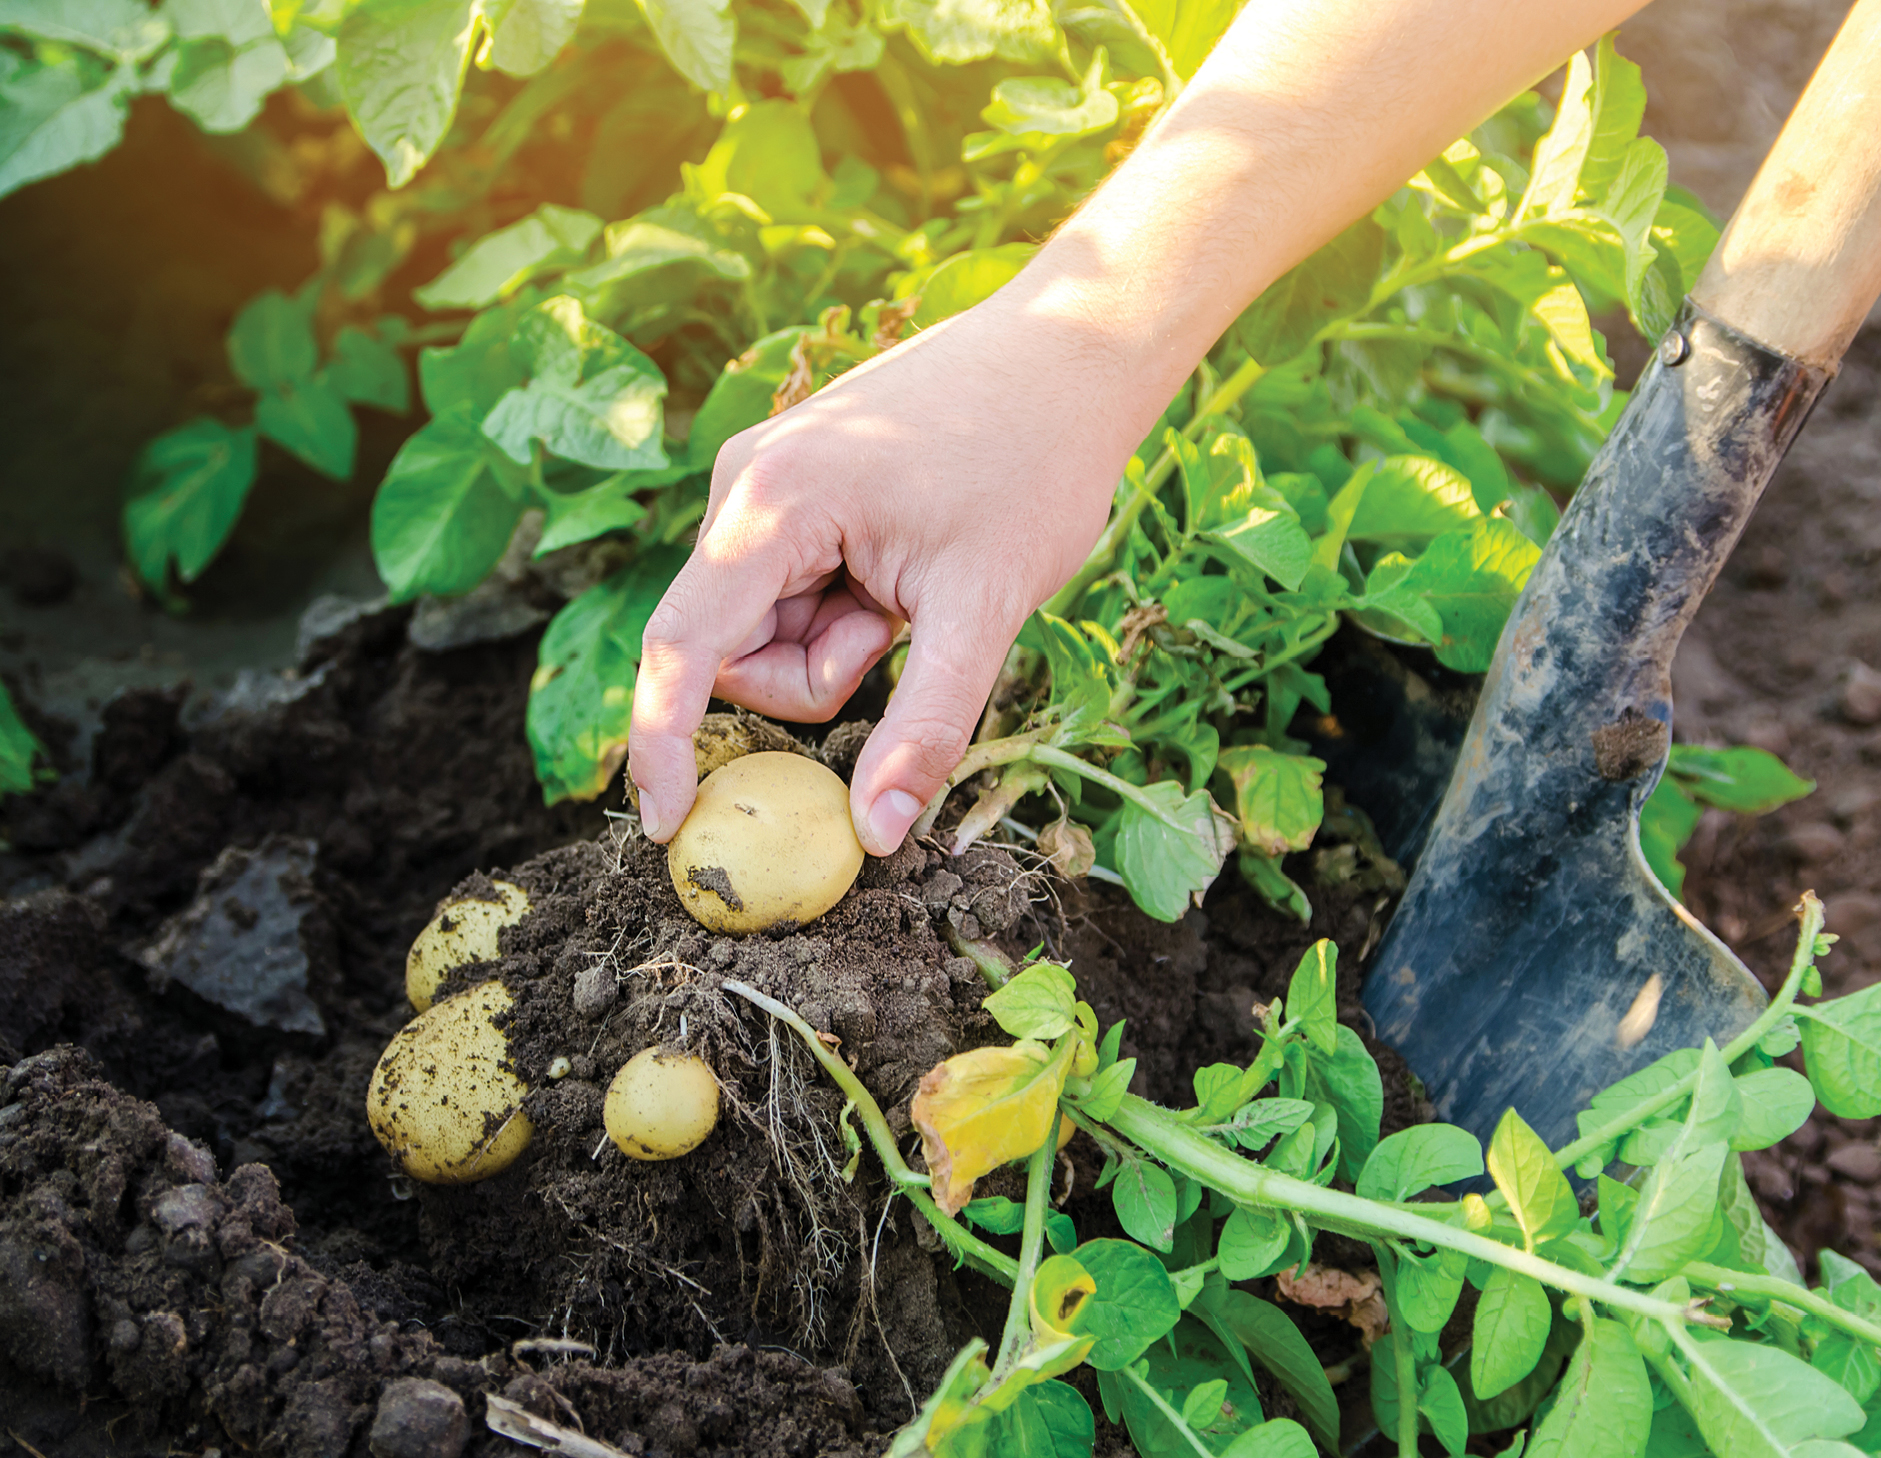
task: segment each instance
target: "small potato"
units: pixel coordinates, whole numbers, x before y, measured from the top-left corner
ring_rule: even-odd
[[[522,887],[506,881],[495,881],[498,900],[490,901],[462,897],[445,905],[416,937],[407,955],[406,988],[411,1005],[421,1013],[431,1007],[438,986],[451,969],[476,962],[495,960],[500,954],[498,944],[499,929],[519,922],[530,911],[530,899]]]
[[[833,907],[853,884],[865,857],[851,822],[847,787],[836,774],[812,759],[786,752],[759,752],[742,757],[714,771],[699,786],[695,804],[668,847],[671,882],[689,913],[708,929],[726,934],[764,931],[784,922],[806,924]]]
[[[491,1020],[511,1007],[513,997],[500,982],[489,981],[447,999],[419,1015],[393,1038],[375,1069],[368,1091],[367,1112],[373,1132],[409,1176],[432,1184],[460,1184],[484,1179],[505,1169],[530,1144],[534,1128],[519,1106],[529,1089],[509,1068],[509,1039]]]
[[[711,1067],[696,1056],[661,1046],[643,1050],[620,1069],[607,1091],[602,1115],[608,1136],[622,1152],[635,1159],[653,1161],[676,1158],[693,1150],[712,1132],[718,1117],[719,1086]]]

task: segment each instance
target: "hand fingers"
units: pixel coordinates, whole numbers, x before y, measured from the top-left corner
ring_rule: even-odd
[[[874,855],[889,855],[899,846],[912,823],[959,763],[995,682],[1013,635],[990,627],[920,619],[915,625],[908,660],[883,721],[874,730],[858,761],[851,788],[852,814],[864,848]]]
[[[729,661],[721,668],[716,687],[718,695],[772,717],[799,722],[822,722],[833,716],[854,692],[865,674],[892,645],[898,627],[895,621],[852,605],[820,626],[807,642],[792,642],[780,637],[755,654]]]
[[[691,736],[704,714],[721,664],[742,646],[765,640],[760,635],[786,589],[789,569],[777,552],[754,553],[729,566],[718,563],[703,542],[678,574],[647,623],[635,685],[628,771],[639,792],[642,827],[653,840],[668,840],[689,811],[696,787],[696,767]]]

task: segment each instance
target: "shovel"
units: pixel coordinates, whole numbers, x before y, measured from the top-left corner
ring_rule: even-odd
[[[1663,890],[1641,855],[1638,814],[1666,765],[1671,723],[1669,668],[1679,640],[1881,288],[1881,0],[1858,0],[1555,532],[1507,623],[1406,893],[1373,959],[1363,997],[1380,1036],[1398,1049],[1425,1084],[1441,1117],[1486,1138],[1511,1105],[1553,1146],[1573,1137],[1575,1112],[1594,1093],[1670,1051],[1738,1034],[1767,1002],[1763,988],[1739,960]]]

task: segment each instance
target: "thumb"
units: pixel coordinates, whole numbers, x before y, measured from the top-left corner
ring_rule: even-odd
[[[959,764],[997,678],[1011,639],[985,627],[923,619],[915,624],[907,663],[882,721],[872,733],[857,763],[851,786],[852,817],[865,850],[879,857],[894,853],[927,803]]]

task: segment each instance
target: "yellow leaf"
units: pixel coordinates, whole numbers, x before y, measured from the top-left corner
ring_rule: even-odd
[[[911,1119],[921,1135],[935,1201],[946,1214],[955,1214],[970,1200],[975,1179],[999,1166],[1034,1153],[1054,1131],[1057,1102],[1062,1092],[1075,1039],[1066,1039],[1058,1054],[1037,1041],[1023,1040],[1010,1046],[979,1048],[946,1060],[925,1075],[911,1104]]]
[[[1035,1343],[1043,1346],[1077,1335],[1074,1322],[1096,1289],[1095,1281],[1073,1256],[1055,1254],[1044,1261],[1037,1268],[1029,1295],[1031,1325]]]

